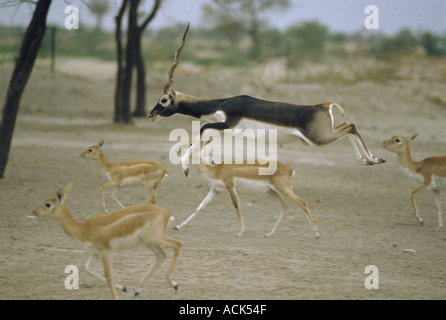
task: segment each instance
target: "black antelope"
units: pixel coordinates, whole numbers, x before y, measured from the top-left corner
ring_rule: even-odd
[[[346,119],[344,111],[339,105],[333,102],[327,102],[315,105],[297,105],[281,102],[267,101],[244,95],[220,99],[203,99],[184,94],[174,90],[172,87],[174,72],[180,61],[180,55],[186,41],[189,25],[183,36],[179,47],[175,54],[174,62],[169,72],[168,80],[164,87],[163,94],[156,105],[149,114],[149,118],[154,120],[160,117],[168,117],[178,113],[191,116],[198,119],[209,121],[201,127],[200,134],[209,129],[215,129],[221,131],[227,129],[236,129],[240,131],[247,129],[277,129],[277,144],[281,145],[301,139],[306,144],[316,146],[326,145],[348,135],[351,139],[356,158],[361,164],[370,165],[384,163],[385,160],[374,157],[369,150],[358,131],[356,125],[347,121],[335,127],[333,113],[334,107]],[[190,149],[197,148],[199,144],[197,140]]]
[[[152,268],[147,272],[139,282],[135,296],[141,292],[143,283],[156,271],[166,258],[166,254],[161,246],[166,246],[172,248],[174,252],[172,262],[167,275],[168,282],[177,290],[178,285],[172,278],[183,242],[169,238],[166,234],[167,227],[173,218],[169,211],[155,205],[147,203],[133,206],[118,210],[105,215],[98,215],[84,222],[76,221],[73,217],[66,203],[66,198],[73,187],[71,182],[67,187],[57,192],[57,196],[48,199],[39,207],[33,211],[34,216],[55,219],[60,225],[67,235],[81,243],[91,254],[86,266],[86,270],[95,277],[109,286],[113,300],[117,299],[115,288],[126,291],[126,286],[114,284],[110,258],[111,252],[128,249],[143,245],[151,249],[156,256],[156,261]],[[98,273],[93,268],[99,257],[102,261],[105,277]]]
[[[104,196],[104,190],[115,185],[115,189],[110,196],[122,209],[124,206],[117,197],[118,192],[122,187],[137,186],[144,186],[148,194],[148,198],[147,202],[155,203],[156,199],[155,189],[163,185],[168,176],[167,170],[161,165],[155,161],[145,160],[130,161],[111,163],[107,160],[102,150],[105,140],[101,137],[97,145],[91,146],[81,153],[81,157],[95,160],[100,170],[106,175],[109,180],[100,187],[101,205],[104,212],[108,212],[106,208]]]
[[[412,178],[420,186],[411,192],[411,200],[415,216],[421,225],[423,225],[423,221],[420,216],[415,201],[415,195],[423,192],[427,190],[432,190],[434,194],[436,203],[438,210],[438,216],[439,228],[443,227],[441,203],[440,194],[440,190],[446,190],[446,156],[434,156],[426,158],[421,161],[416,161],[412,160],[409,143],[419,135],[417,134],[413,136],[395,136],[388,140],[382,142],[382,147],[387,150],[397,154],[400,166],[403,172]]]

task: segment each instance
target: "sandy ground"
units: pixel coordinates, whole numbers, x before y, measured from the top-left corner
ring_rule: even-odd
[[[421,134],[412,144],[413,158],[419,159],[432,155],[446,154],[445,108],[428,97],[444,95],[444,84],[433,81],[401,81],[336,85],[282,84],[257,77],[213,73],[191,74],[178,72],[174,87],[180,91],[207,98],[225,97],[245,93],[261,98],[304,104],[334,100],[343,106],[352,122],[356,123],[367,144],[374,154],[387,160],[386,164],[366,167],[355,162],[349,139],[343,139],[323,148],[307,147],[298,142],[284,146],[279,152],[279,159],[291,165],[296,171],[293,182],[295,192],[308,202],[321,236],[316,241],[306,217],[298,207],[290,203],[291,211],[272,239],[263,237],[274,226],[280,207],[270,196],[241,194],[242,208],[247,229],[243,237],[237,237],[239,224],[228,194],[222,192],[205,212],[180,231],[169,229],[169,235],[184,242],[175,277],[180,286],[176,293],[164,279],[173,252],[168,251],[168,259],[152,279],[148,281],[138,299],[292,299],[446,299],[446,230],[437,230],[437,213],[432,194],[428,192],[416,198],[425,224],[420,227],[413,214],[408,194],[415,186],[399,169],[396,156],[380,148],[379,143],[395,134]],[[168,153],[173,143],[167,138],[174,128],[191,129],[191,119],[180,115],[154,124],[146,119],[135,119],[135,124],[126,126],[111,124],[114,92],[113,69],[99,73],[88,64],[77,61],[76,68],[64,63],[54,75],[43,69],[35,69],[22,101],[5,178],[0,181],[0,299],[110,299],[110,290],[83,269],[89,255],[76,242],[67,237],[55,221],[25,217],[47,198],[54,195],[59,186],[74,182],[74,188],[67,202],[75,218],[84,220],[101,213],[98,188],[106,180],[93,161],[83,159],[78,155],[104,135],[106,142],[103,150],[110,161],[145,159],[158,161],[169,170],[169,180],[158,192],[157,204],[170,210],[180,223],[192,213],[208,192],[208,182],[193,171],[187,180],[179,167],[170,163]],[[115,281],[126,285],[130,293],[118,292],[119,299],[131,299],[138,280],[154,262],[154,255],[144,247],[114,254]],[[149,74],[148,110],[155,105],[166,76]],[[147,197],[140,187],[120,191],[120,199],[127,205],[142,203]],[[79,290],[65,289],[65,268],[71,265],[79,268]],[[379,289],[365,289],[368,265],[377,266],[379,273]],[[0,69],[0,92],[3,100],[12,69],[4,65]],[[111,190],[106,195],[108,209],[118,209],[110,197]],[[102,265],[95,266],[102,273]]]

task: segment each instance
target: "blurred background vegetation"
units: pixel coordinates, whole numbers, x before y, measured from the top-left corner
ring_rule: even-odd
[[[265,67],[268,63],[282,69],[278,80],[293,82],[324,82],[337,81],[348,82],[364,80],[386,80],[410,76],[410,66],[414,66],[421,60],[434,60],[446,58],[446,34],[441,35],[423,31],[414,32],[408,29],[404,29],[393,35],[387,35],[379,32],[364,30],[349,34],[331,32],[328,27],[318,21],[306,21],[297,23],[282,31],[268,25],[268,21],[264,21],[257,16],[263,10],[285,10],[288,0],[274,2],[274,7],[252,8],[256,14],[251,14],[247,8],[235,11],[246,13],[239,17],[219,15],[218,7],[204,6],[202,21],[190,30],[187,46],[182,55],[183,64],[196,65],[202,68],[232,68],[240,72]],[[59,27],[56,31],[56,57],[95,58],[116,62],[116,47],[113,30],[108,32],[101,29],[99,18],[98,25],[89,29],[85,27],[75,31]],[[184,31],[185,25],[174,25],[171,27],[158,30],[147,29],[144,33],[142,43],[142,52],[147,68],[164,72],[171,61],[178,44],[179,37]],[[6,25],[0,25],[0,63],[12,62],[18,52],[26,27],[13,27]],[[51,32],[47,32],[39,54],[40,58],[48,58],[51,50]],[[408,75],[401,74],[401,65],[409,66]],[[446,80],[446,71],[440,75],[441,80]],[[245,2],[233,1],[240,4]]]

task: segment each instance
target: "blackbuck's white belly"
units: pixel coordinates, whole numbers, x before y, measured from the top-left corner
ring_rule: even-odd
[[[118,237],[110,240],[110,246],[112,251],[116,251],[125,250],[137,247],[143,243],[140,237],[141,229],[137,229],[132,233],[122,237]],[[89,242],[82,242],[78,241],[85,251],[99,253],[95,246],[94,246]]]
[[[97,250],[91,243],[87,242],[82,242],[78,240],[75,239],[81,246],[85,251],[90,252],[97,252]]]
[[[141,230],[139,229],[137,230],[136,230],[132,233],[123,237],[113,238],[110,242],[111,247],[113,251],[125,250],[137,247],[143,243],[140,237],[140,234]]]
[[[444,177],[440,177],[435,175],[432,177],[432,181],[428,188],[430,190],[446,190],[446,178]],[[403,172],[414,180],[417,186],[419,186],[423,184],[424,180],[423,176],[420,174],[415,173],[404,167],[400,167]]]
[[[245,136],[248,138],[253,135],[255,140],[260,141],[265,141],[265,143],[268,143],[281,145],[293,142],[299,139],[303,140],[310,144],[312,143],[296,128],[282,127],[277,125],[248,119],[245,119],[240,121],[238,125],[232,130],[236,135],[240,135]]]
[[[245,194],[250,194],[265,193],[274,188],[271,184],[265,181],[253,180],[241,178],[234,178],[234,185],[238,193]],[[211,180],[211,185],[216,191],[221,192],[226,190],[225,186],[223,182],[219,180]]]
[[[446,178],[444,177],[439,177],[434,175],[433,180],[433,181],[431,184],[431,189],[434,190],[446,190]]]
[[[120,184],[121,187],[141,186],[143,185],[142,180],[143,182],[143,175],[141,175],[134,177],[130,177],[124,178]]]

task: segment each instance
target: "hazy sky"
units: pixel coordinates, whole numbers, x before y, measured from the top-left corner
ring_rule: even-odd
[[[333,31],[354,32],[364,28],[364,22],[368,14],[363,12],[368,5],[375,5],[379,10],[379,31],[391,34],[403,28],[410,28],[415,31],[419,30],[430,31],[441,34],[446,33],[446,0],[292,0],[292,7],[285,12],[269,12],[264,14],[271,25],[283,29],[290,25],[304,21],[316,19],[327,26]],[[190,21],[192,26],[201,24],[201,7],[212,0],[166,0],[150,27],[154,28],[164,27],[178,23],[186,23]],[[20,10],[9,8],[0,9],[0,20],[3,25],[26,24],[30,18],[30,7],[23,4]],[[64,12],[67,4],[64,0],[53,0],[48,20],[52,24],[63,26],[65,19],[68,15]],[[94,25],[94,19],[85,5],[79,0],[68,1],[80,8],[80,27]],[[112,10],[104,20],[104,27],[111,30],[114,26],[113,18],[122,0],[109,0],[113,3]],[[151,9],[152,0],[147,0],[145,6],[147,12]]]

